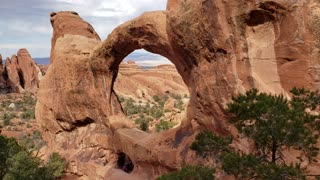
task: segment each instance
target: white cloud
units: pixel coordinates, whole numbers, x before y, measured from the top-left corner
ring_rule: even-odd
[[[172,64],[169,60],[165,59],[161,60],[149,60],[135,61],[137,65],[138,64],[140,66],[155,66],[163,64]]]
[[[167,0],[29,0],[27,2],[20,0],[1,0],[0,13],[1,20],[0,25],[0,52],[5,56],[10,56],[21,48],[27,48],[33,57],[47,57],[50,55],[52,28],[49,19],[50,12],[67,11],[76,11],[81,17],[92,25],[103,40],[104,40],[111,31],[119,25],[138,16],[146,11],[163,10],[165,9]]]

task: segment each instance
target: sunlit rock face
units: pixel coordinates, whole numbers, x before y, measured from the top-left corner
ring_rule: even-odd
[[[113,176],[112,171],[119,176],[128,176],[114,171],[118,153],[124,153],[129,156],[135,167],[130,176],[151,179],[162,173],[180,168],[184,163],[193,163],[198,161],[189,149],[189,145],[198,129],[207,128],[221,134],[230,134],[230,128],[227,123],[224,109],[231,96],[252,88],[257,88],[264,92],[289,94],[289,90],[295,86],[319,89],[319,50],[317,45],[320,41],[315,35],[319,30],[311,24],[317,19],[320,11],[318,2],[314,0],[291,1],[287,0],[268,1],[238,0],[207,0],[203,1],[185,0],[169,0],[166,11],[147,12],[138,17],[119,26],[102,42],[92,27],[73,12],[51,13],[51,22],[54,30],[52,40],[51,63],[46,75],[40,84],[36,109],[36,119],[43,129],[50,148],[59,151],[71,162],[68,171],[78,176],[104,178]],[[121,61],[134,50],[141,48],[168,58],[176,67],[190,93],[190,102],[186,119],[181,127],[158,134],[150,134],[139,131],[124,116],[116,94],[113,89]],[[238,149],[246,149],[245,144],[237,144]]]
[[[29,53],[26,49],[20,49],[17,54],[18,55],[13,55],[11,59],[7,58],[4,65],[2,63],[2,58],[0,54],[0,62],[1,60],[0,69],[0,93],[21,93],[26,91],[34,93],[38,90],[40,79],[41,81],[42,75],[39,67],[31,57]]]

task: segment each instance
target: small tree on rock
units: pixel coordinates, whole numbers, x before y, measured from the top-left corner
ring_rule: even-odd
[[[273,95],[264,93],[260,93],[255,89],[249,91],[244,95],[240,95],[233,98],[233,102],[228,105],[228,111],[234,115],[229,122],[234,123],[240,133],[243,133],[254,140],[257,148],[256,155],[263,160],[269,162],[276,163],[280,161],[284,162],[283,155],[283,150],[289,148],[293,148],[303,151],[311,159],[317,155],[319,150],[316,146],[316,144],[319,134],[315,129],[317,115],[313,115],[305,111],[308,108],[315,109],[317,101],[315,94],[303,89],[292,89],[293,96],[292,100],[288,100],[282,95]]]

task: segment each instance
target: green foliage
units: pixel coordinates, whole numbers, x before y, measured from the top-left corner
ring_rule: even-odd
[[[150,114],[153,118],[157,119],[161,118],[164,114],[162,110],[157,108],[154,106],[155,108],[152,107],[150,113]]]
[[[181,100],[182,99],[181,95],[177,94],[170,94],[171,97],[177,100]]]
[[[131,98],[129,99],[125,102],[124,109],[123,109],[126,115],[129,116],[134,114],[138,114],[138,108],[135,104],[135,101]]]
[[[22,147],[20,147],[15,139],[11,138],[7,138],[4,136],[0,136],[0,174],[0,179],[4,179],[3,178],[6,174],[8,171],[9,166],[7,161],[11,158],[16,154],[21,151],[22,151]]]
[[[7,138],[4,136],[0,136],[0,179],[9,180],[42,180],[44,179],[49,180],[53,180],[56,178],[61,176],[65,167],[65,163],[57,153],[52,154],[49,159],[49,162],[46,164],[36,157],[33,157],[31,153],[27,151],[24,147],[20,146],[15,139],[11,138]]]
[[[31,135],[24,134],[20,137],[19,141],[22,146],[27,148],[27,150],[31,151],[35,150],[39,150],[41,148],[46,145],[46,143],[42,138],[42,136],[40,132],[38,131],[33,131],[33,134]]]
[[[184,106],[181,95],[171,94],[167,95],[167,94],[163,96],[154,95],[153,98],[154,102],[144,102],[140,100],[137,104],[132,98],[127,99],[121,98],[119,98],[123,107],[124,113],[130,118],[135,121],[136,124],[139,125],[139,128],[145,131],[148,131],[150,122],[160,119],[164,117],[166,112],[167,113],[171,111],[167,109],[164,109],[164,104],[166,103],[170,96],[176,99],[175,107],[180,109],[183,110]],[[176,124],[169,122],[162,122],[157,125],[158,127],[158,131],[160,131],[168,129],[174,126]]]
[[[159,102],[160,101],[160,97],[156,95],[154,97],[153,95],[153,99],[155,102]]]
[[[122,97],[119,97],[119,102],[121,103],[125,101],[126,100]]]
[[[34,119],[35,117],[35,110],[33,109],[26,109],[22,114],[21,112],[20,118],[23,119],[28,119],[26,120],[30,119]]]
[[[246,155],[242,155],[238,153],[234,152],[228,152],[221,155],[222,165],[223,170],[227,173],[235,175],[237,179],[261,179],[265,180],[276,179],[290,179],[294,178],[303,179],[306,178],[303,176],[299,166],[278,165],[274,163],[269,163],[261,162],[256,156],[252,154]]]
[[[173,126],[177,124],[176,123],[169,121],[165,121],[161,119],[159,123],[157,124],[156,125],[156,131],[159,132],[167,130],[173,127],[175,127]]]
[[[148,117],[147,118],[142,114],[141,113],[140,117],[135,120],[135,123],[138,124],[139,124],[140,129],[144,131],[148,131],[149,129],[149,122],[152,121],[152,118]]]
[[[303,174],[302,170],[301,170],[300,166],[296,165],[297,166],[289,165],[279,165],[272,163],[268,164],[261,164],[256,167],[257,173],[256,179],[268,180],[273,179],[297,179],[302,180],[306,178]]]
[[[256,173],[255,171],[255,167],[259,164],[259,160],[253,155],[240,155],[239,153],[233,152],[226,152],[221,155],[222,167],[223,169],[226,173],[235,175],[238,178],[247,178],[254,177]]]
[[[184,109],[184,104],[182,100],[182,99],[175,101],[174,106],[174,107],[179,109],[182,110]]]
[[[281,95],[272,95],[264,93],[260,93],[255,89],[249,91],[244,95],[240,95],[233,98],[233,102],[228,105],[228,111],[233,114],[233,118],[229,121],[234,124],[241,133],[243,133],[254,140],[256,144],[257,150],[256,154],[266,161],[275,162],[282,159],[282,151],[286,148],[292,147],[304,151],[311,158],[315,157],[319,151],[316,145],[318,133],[314,133],[314,125],[316,117],[306,112],[306,108],[315,106],[311,102],[316,102],[313,97],[314,94],[302,89],[296,89],[292,92],[296,92],[293,97],[293,100],[289,101]]]
[[[141,125],[139,126],[142,131],[148,131],[149,129],[149,121],[143,121],[139,124]]]
[[[188,166],[183,167],[180,171],[174,172],[164,175],[163,175],[156,179],[159,180],[213,180],[215,179],[213,175],[215,173],[215,169],[214,168],[210,168],[197,165],[195,166],[188,165]]]
[[[195,141],[192,143],[190,148],[195,151],[197,152],[197,154],[202,156],[205,157],[209,155],[216,154],[220,154],[220,153],[229,151],[229,144],[231,144],[232,140],[232,138],[230,137],[224,137],[218,136],[209,131],[201,131],[196,137]]]
[[[40,159],[32,157],[28,152],[24,151],[20,151],[11,158],[7,160],[9,165],[8,171],[4,177],[4,180],[32,180],[51,179],[55,179],[51,176],[47,175],[46,171],[45,173],[45,168],[41,167],[41,163]]]
[[[13,113],[9,113],[5,112],[1,117],[1,119],[5,122],[3,122],[5,127],[6,126],[7,126],[11,124],[11,120],[17,116]]]
[[[52,153],[49,158],[48,162],[45,167],[49,170],[48,171],[52,173],[55,178],[60,177],[63,175],[64,170],[66,166],[66,163],[64,159],[57,153]]]

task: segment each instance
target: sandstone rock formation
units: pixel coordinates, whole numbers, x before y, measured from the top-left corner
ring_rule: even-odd
[[[6,84],[5,73],[5,67],[3,65],[3,61],[1,53],[0,56],[0,92],[2,92],[6,90],[7,82]]]
[[[5,65],[2,65],[2,57],[0,66],[0,90],[3,92],[13,92],[20,93],[25,91],[32,92],[36,92],[39,86],[39,83],[42,77],[40,69],[31,57],[29,53],[26,49],[20,49],[17,54],[18,55],[13,55],[11,59],[7,57]]]
[[[129,98],[130,97],[134,99],[141,99],[146,100],[153,101],[153,96],[157,95],[162,96],[169,93],[181,95],[189,95],[188,90],[181,77],[173,65],[160,65],[150,69],[146,70],[141,69],[134,61],[128,61],[127,65],[126,63],[121,63],[119,67],[119,72],[115,84],[114,89],[118,96]]]
[[[206,128],[222,134],[228,134],[230,129],[227,123],[224,108],[232,95],[254,87],[270,93],[287,93],[294,86],[319,89],[319,51],[317,47],[318,37],[314,36],[315,28],[311,25],[314,19],[319,18],[320,8],[319,2],[315,0],[291,1],[287,0],[261,1],[233,0],[208,0],[204,1],[184,0],[169,0],[166,12],[160,11],[144,13],[139,17],[121,25],[112,32],[105,41],[101,42],[94,30],[75,13],[63,12],[50,14],[54,33],[52,41],[51,64],[46,75],[41,83],[36,111],[36,118],[43,128],[53,150],[60,150],[70,162],[69,172],[84,177],[108,178],[104,176],[115,166],[117,154],[122,151],[130,157],[135,166],[132,175],[139,175],[141,179],[151,179],[164,172],[179,168],[184,164],[197,161],[194,154],[189,151],[189,145],[196,131],[202,128]],[[190,104],[186,121],[179,128],[159,134],[148,134],[133,128],[123,115],[116,94],[113,89],[121,61],[130,53],[140,48],[166,57],[174,64],[182,77],[190,92]]]

